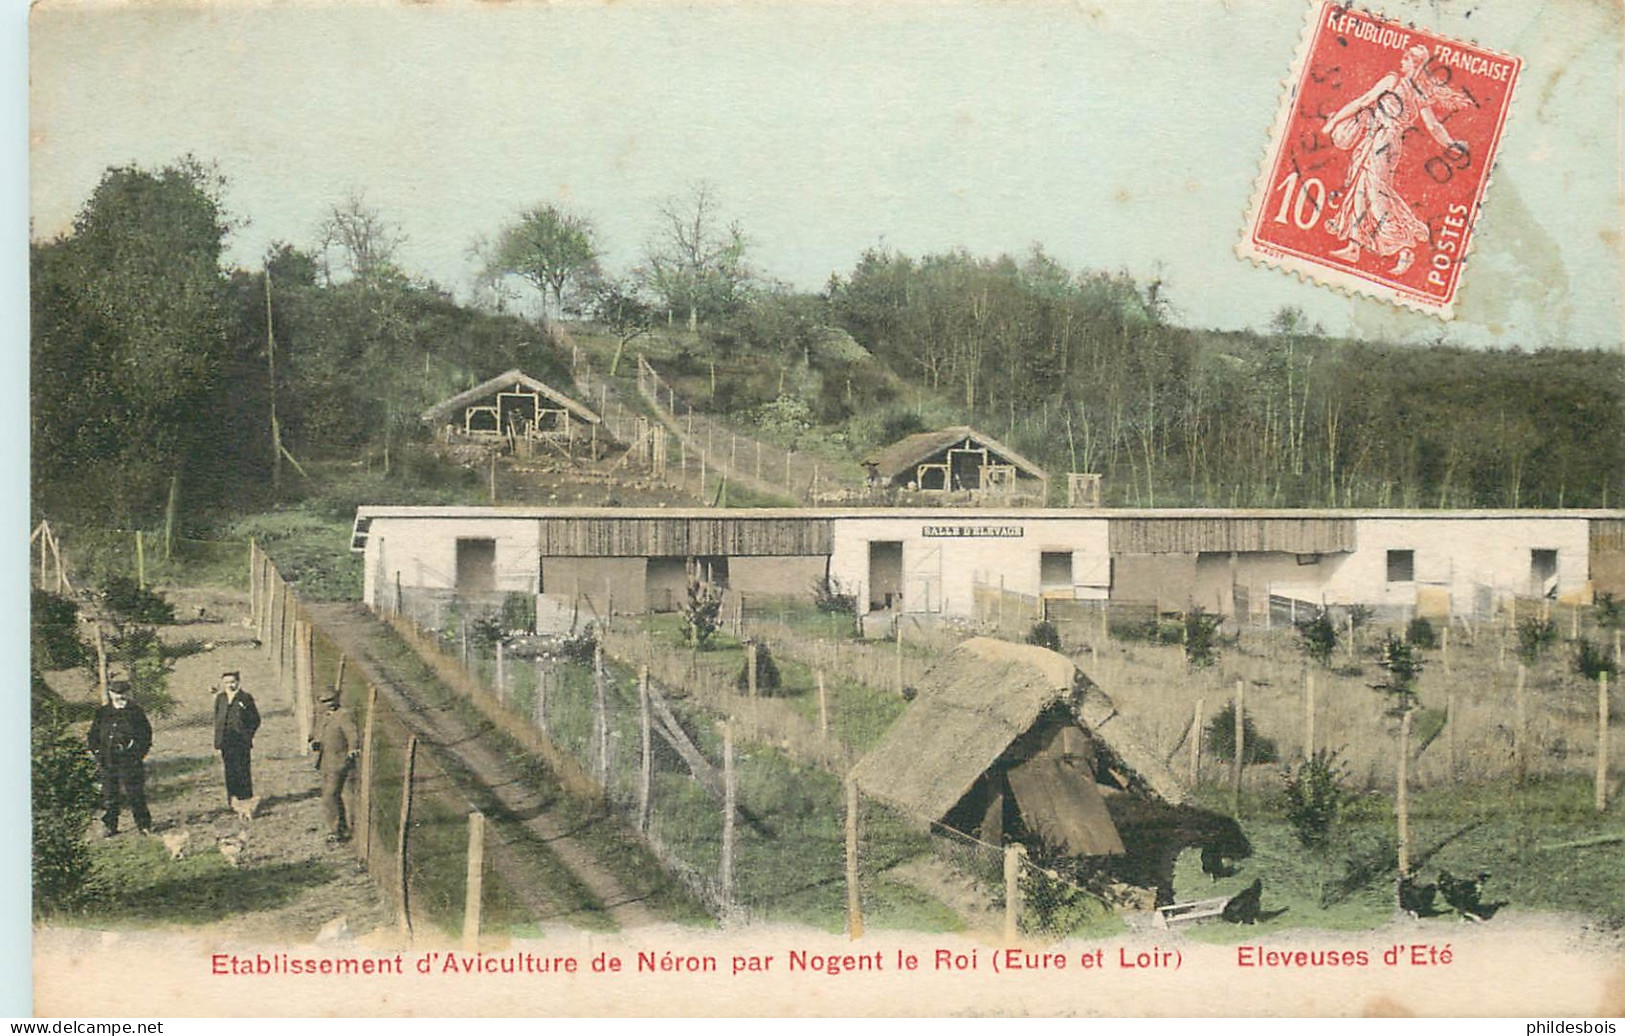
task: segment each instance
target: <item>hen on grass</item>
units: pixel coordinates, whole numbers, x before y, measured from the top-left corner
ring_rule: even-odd
[[[1402,876],[1398,885],[1398,898],[1400,909],[1413,918],[1436,916],[1440,911],[1435,910],[1433,905],[1438,892],[1438,885],[1419,883],[1413,870]]]
[[[1259,919],[1261,908],[1262,879],[1255,879],[1253,883],[1230,898],[1223,908],[1222,917],[1224,921],[1237,924],[1256,924]]]
[[[1487,872],[1480,872],[1473,878],[1456,878],[1447,871],[1441,870],[1437,884],[1438,890],[1445,900],[1464,920],[1488,921],[1506,902],[1484,903],[1481,898],[1481,886],[1491,875]]]

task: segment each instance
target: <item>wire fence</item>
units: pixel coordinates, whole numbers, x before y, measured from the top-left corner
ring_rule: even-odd
[[[403,714],[378,691],[359,663],[349,658],[317,624],[293,588],[256,543],[250,562],[250,621],[277,674],[277,690],[290,702],[301,738],[308,742],[314,733],[317,700],[332,689],[360,735],[360,754],[344,795],[345,814],[350,820],[350,846],[395,909],[400,928],[407,934],[423,924],[462,936],[466,947],[476,943],[485,919],[505,920],[519,896],[486,861],[487,838],[502,842],[440,762],[434,745],[421,740]]]
[[[802,664],[797,654],[818,657],[818,645],[785,629],[750,620],[751,638],[743,643],[722,633],[703,651],[620,619],[575,637],[512,636],[493,623],[495,602],[417,602],[408,590],[390,620],[431,667],[563,776],[574,793],[604,804],[644,837],[655,856],[719,917],[729,921],[773,920],[862,929],[865,915],[874,923],[908,926],[919,920],[903,904],[919,902],[921,892],[899,876],[913,860],[931,857],[932,839],[875,799],[846,793],[843,777],[862,752],[847,738],[874,740],[901,708],[901,697],[848,679],[872,653],[874,670],[894,673],[893,646],[851,645],[824,657],[827,670]],[[751,659],[776,658],[777,676],[750,689]],[[877,718],[875,702],[893,700],[896,706]],[[436,628],[419,624],[432,616],[442,623]]]

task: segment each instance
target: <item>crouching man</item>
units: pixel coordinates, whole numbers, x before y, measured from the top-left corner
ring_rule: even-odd
[[[104,835],[110,837],[116,834],[122,804],[127,803],[138,831],[144,834],[150,831],[152,823],[145,796],[144,759],[151,747],[152,729],[145,712],[129,698],[130,688],[128,682],[118,681],[108,685],[108,702],[100,707],[94,717],[87,736],[88,745],[100,771],[103,807],[102,822]]]
[[[317,752],[316,768],[321,773],[322,787],[321,797],[328,830],[326,841],[331,844],[347,840],[350,834],[343,798],[344,791],[348,776],[359,755],[360,745],[354,722],[343,710],[337,692],[326,692],[322,702],[326,710],[320,718],[310,747]]]

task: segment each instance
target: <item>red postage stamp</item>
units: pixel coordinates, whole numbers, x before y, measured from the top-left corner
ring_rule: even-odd
[[[1243,256],[1349,290],[1449,318],[1522,63],[1520,59],[1329,1],[1316,7],[1288,84],[1239,248]]]

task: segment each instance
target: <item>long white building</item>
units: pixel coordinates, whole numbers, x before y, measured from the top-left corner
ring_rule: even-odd
[[[352,548],[364,555],[366,602],[383,608],[409,591],[449,595],[536,594],[563,601],[588,597],[596,608],[635,613],[675,608],[695,572],[746,597],[805,597],[827,576],[858,596],[861,610],[974,615],[979,595],[999,590],[1036,599],[1157,603],[1169,611],[1195,604],[1227,615],[1257,619],[1273,598],[1318,605],[1359,605],[1427,614],[1484,614],[1510,596],[1588,603],[1597,592],[1625,593],[1625,511],[1313,511],[1301,510],[627,509],[459,507],[361,507],[355,520]]]

